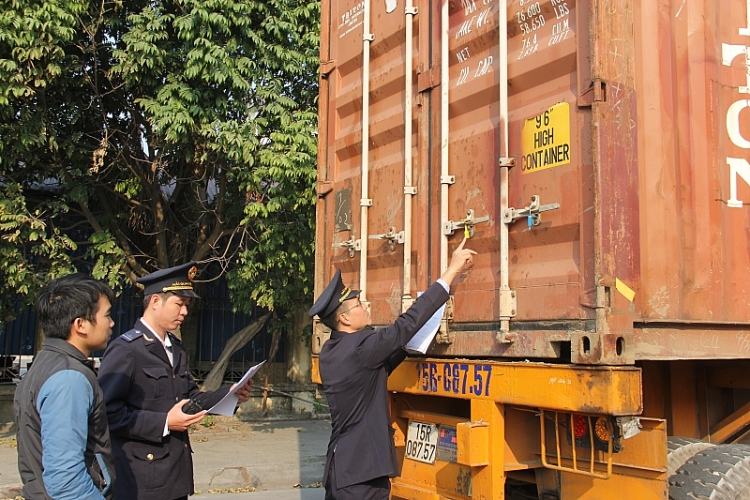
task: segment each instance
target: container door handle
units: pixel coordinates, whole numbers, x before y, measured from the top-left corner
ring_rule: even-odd
[[[489,221],[489,216],[475,217],[473,209],[469,209],[466,218],[462,220],[456,221],[449,220],[444,223],[443,228],[443,235],[452,235],[455,230],[462,228],[468,229],[469,236],[474,237],[474,227],[476,224]]]
[[[521,218],[527,218],[529,229],[533,226],[538,226],[541,222],[541,213],[543,212],[560,208],[560,203],[554,203],[541,205],[540,199],[540,195],[532,195],[531,202],[526,208],[516,209],[512,207],[505,210],[503,214],[503,222],[506,224],[510,224]]]

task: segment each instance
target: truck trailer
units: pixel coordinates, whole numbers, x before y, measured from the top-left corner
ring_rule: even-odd
[[[408,357],[389,378],[390,403],[401,475],[391,481],[393,499],[750,499],[750,9],[750,0],[322,0],[315,288],[318,295],[339,268],[347,285],[359,290],[376,326],[392,323],[445,269],[454,248],[467,236],[467,247],[477,251],[472,269],[455,281],[436,335],[425,352]],[[313,381],[321,382],[316,357],[330,333],[318,320],[313,323]]]

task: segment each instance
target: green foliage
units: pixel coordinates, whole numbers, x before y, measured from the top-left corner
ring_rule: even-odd
[[[153,270],[192,259],[204,262],[218,261],[229,270],[236,308],[251,311],[255,305],[285,311],[311,300],[315,191],[319,1],[311,0],[164,0],[158,1],[8,0],[0,14],[0,183],[3,187],[0,277],[13,272],[14,278],[0,281],[0,296],[7,303],[18,294],[30,294],[49,277],[79,267],[117,286]]]
[[[0,187],[0,280],[6,288],[13,290],[15,294],[0,297],[0,310],[4,319],[12,314],[15,296],[21,296],[26,304],[32,303],[39,288],[46,280],[70,273],[73,269],[69,253],[77,248],[75,243],[50,222],[67,211],[67,206],[55,203],[49,203],[37,206],[33,213],[29,211],[25,198],[19,185],[10,183]],[[38,274],[41,267],[46,271],[42,275]]]

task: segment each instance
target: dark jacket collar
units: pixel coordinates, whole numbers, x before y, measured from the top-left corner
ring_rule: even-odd
[[[57,338],[45,338],[43,343],[42,350],[48,350],[63,353],[82,362],[87,360],[87,358],[81,351],[65,340]]]
[[[157,334],[144,324],[140,318],[136,322],[135,329],[139,330],[145,334],[144,341],[147,349],[169,366],[173,366],[170,363],[165,350],[164,344],[159,338],[154,338]],[[172,348],[174,366],[178,366],[179,360],[178,349]],[[172,337],[170,339],[174,345],[175,336],[169,332],[166,334]]]
[[[375,329],[371,326],[369,325],[357,332],[355,332],[349,333],[335,330],[331,332],[331,334],[330,338],[333,339],[339,339],[344,338],[355,333],[358,333],[362,331],[370,330],[374,330]]]

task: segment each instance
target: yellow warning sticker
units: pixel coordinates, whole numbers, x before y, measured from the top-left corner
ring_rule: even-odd
[[[628,301],[633,302],[635,295],[635,291],[633,290],[620,280],[616,278],[615,283],[616,288]]]
[[[560,166],[570,163],[571,148],[570,143],[570,104],[564,101],[553,106],[546,111],[526,121],[521,132],[522,172],[525,174]]]

